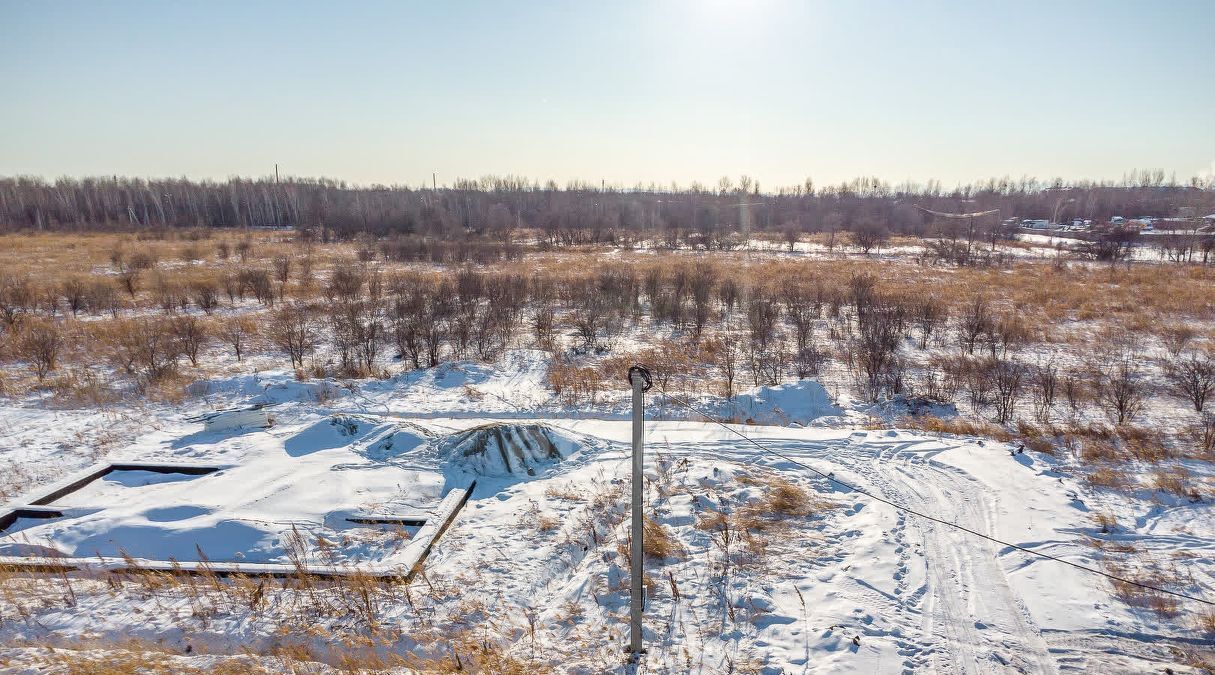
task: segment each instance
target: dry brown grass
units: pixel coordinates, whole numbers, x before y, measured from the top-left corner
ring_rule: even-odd
[[[545,491],[545,497],[552,499],[557,499],[569,501],[580,502],[585,500],[584,494],[573,487],[570,483],[559,485],[554,483],[549,485]]]
[[[592,366],[579,366],[565,360],[558,359],[553,361],[549,368],[548,377],[549,385],[564,404],[572,406],[582,403],[594,403],[603,385],[599,369]]]
[[[682,557],[684,550],[678,540],[667,527],[649,516],[645,516],[643,528],[643,550],[646,557],[652,559],[660,561]]]
[[[249,656],[212,657],[206,667],[198,667],[191,664],[191,659],[168,651],[152,643],[131,643],[108,647],[62,646],[39,648],[7,662],[0,661],[0,665],[9,668],[33,667],[37,672],[70,675],[129,675],[133,673],[180,673],[190,675],[239,675],[247,673],[268,674],[282,672],[282,664]]]
[[[1197,621],[1198,627],[1201,632],[1206,635],[1215,638],[1215,612],[1211,611],[1206,611],[1206,612],[1199,614]]]
[[[927,415],[926,416],[904,417],[899,422],[900,427],[919,430],[934,433],[986,437],[1002,442],[1006,442],[1013,439],[1014,435],[1003,427],[989,422],[960,417],[944,418]]]
[[[1142,427],[1126,426],[1117,427],[1117,433],[1127,453],[1136,460],[1154,463],[1168,458],[1171,454],[1165,444],[1163,436],[1160,432]]]
[[[1197,491],[1191,480],[1191,474],[1185,467],[1175,466],[1165,470],[1158,470],[1152,474],[1152,484],[1155,489],[1181,497],[1197,499]]]
[[[1111,580],[1114,590],[1114,595],[1121,601],[1131,606],[1150,610],[1162,618],[1174,618],[1180,615],[1180,600],[1175,597],[1147,588],[1117,580]],[[1142,576],[1131,580],[1149,585],[1159,587],[1167,584],[1167,580],[1159,577],[1149,576]]]
[[[1123,491],[1131,490],[1135,487],[1134,481],[1124,471],[1110,466],[1102,466],[1088,473],[1084,480],[1092,487]]]
[[[1108,533],[1117,528],[1117,519],[1112,513],[1104,512],[1097,512],[1093,514],[1093,519],[1095,523],[1100,529],[1101,533]]]
[[[738,479],[741,484],[759,486],[762,490],[760,497],[739,509],[740,519],[752,529],[762,530],[769,527],[776,521],[791,518],[804,518],[834,507],[832,503],[818,498],[805,488],[775,474],[741,475]]]

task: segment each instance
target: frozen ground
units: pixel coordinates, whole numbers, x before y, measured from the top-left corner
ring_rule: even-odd
[[[227,466],[217,474],[196,477],[114,474],[60,500],[65,518],[21,524],[0,539],[0,552],[47,549],[78,556],[127,552],[138,557],[196,559],[198,547],[212,560],[279,562],[301,553],[341,565],[390,560],[413,532],[349,524],[348,514],[426,512],[450,488],[478,480],[471,499],[433,551],[413,594],[380,603],[380,621],[398,630],[386,648],[396,653],[438,658],[468,632],[499,642],[514,658],[576,672],[625,671],[621,650],[627,634],[626,510],[630,429],[623,386],[591,410],[565,410],[544,385],[545,355],[517,350],[497,366],[454,364],[351,387],[299,382],[278,371],[209,382],[205,401],[131,412],[45,411],[11,405],[0,409],[4,460],[30,466],[29,475],[46,481],[100,458],[194,462]],[[920,519],[836,485],[654,398],[647,427],[647,505],[670,547],[648,561],[647,670],[658,672],[1164,672],[1196,672],[1185,653],[1210,646],[1193,622],[1193,606],[1170,618],[1117,600],[1106,580]],[[746,392],[735,405],[706,399],[697,404],[716,413],[757,422],[733,428],[797,461],[917,510],[1046,553],[1098,568],[1114,560],[1133,567],[1148,559],[1178,571],[1183,592],[1210,598],[1215,587],[1215,514],[1209,504],[1151,495],[1138,499],[1093,491],[1065,459],[1010,451],[1010,446],[974,439],[862,428],[863,415],[834,405],[816,382]],[[0,594],[0,664],[37,671],[38,655],[27,643],[106,645],[137,637],[178,655],[268,649],[290,638],[319,645],[352,627],[335,617],[316,618],[318,632],[288,633],[267,617],[290,610],[282,598],[260,612],[236,604],[201,618],[188,595],[118,592],[87,576],[72,585],[73,602],[25,602],[12,593]],[[207,433],[189,417],[215,407],[268,402],[276,423],[268,430]],[[552,447],[501,463],[469,453],[487,424],[514,439],[542,430]],[[808,503],[775,513],[773,497],[787,483],[809,490]],[[1112,535],[1098,533],[1093,511],[1113,512],[1121,525]],[[102,448],[91,440],[104,429],[114,430]],[[1098,550],[1092,538],[1122,545]]]

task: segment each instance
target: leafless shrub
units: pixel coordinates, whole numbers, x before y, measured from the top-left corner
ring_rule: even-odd
[[[30,362],[39,380],[43,380],[49,372],[55,370],[63,344],[63,338],[60,327],[51,320],[32,317],[22,321],[17,337],[16,344],[18,354]]]
[[[285,285],[289,281],[292,266],[291,259],[287,256],[276,256],[273,262],[275,279],[281,284]]]
[[[724,388],[723,394],[727,400],[732,400],[734,396],[735,382],[739,372],[740,360],[742,356],[737,336],[728,331],[722,331],[704,342],[703,353],[708,357],[709,361],[718,367],[722,373]]]
[[[318,326],[311,310],[304,305],[288,304],[275,311],[271,316],[268,328],[268,335],[273,344],[288,354],[294,368],[303,368],[303,359],[315,349],[318,337]]]
[[[241,290],[239,294],[243,299],[245,290],[249,292],[262,304],[268,306],[274,306],[275,295],[272,278],[268,270],[257,268],[241,269],[237,276],[237,281]]]
[[[375,361],[385,337],[385,319],[383,310],[379,303],[368,300],[364,301],[343,302],[332,306],[329,318],[332,330],[334,345],[340,355],[342,367],[348,374],[358,374],[365,375],[373,372]]]
[[[86,296],[87,305],[90,312],[94,313],[109,312],[113,318],[117,318],[121,309],[121,303],[116,286],[109,279],[101,278],[95,278],[90,280],[87,287]]]
[[[73,276],[65,280],[62,285],[60,292],[73,316],[78,316],[80,311],[84,310],[87,306],[88,286],[86,279],[78,276]]]
[[[440,317],[435,314],[436,303],[434,286],[429,281],[415,277],[404,277],[394,280],[391,284],[394,297],[388,314],[389,326],[399,357],[403,359],[408,358],[414,368],[434,365],[438,354],[437,346],[431,350],[431,343],[439,343]]]
[[[7,328],[12,327],[21,315],[29,312],[34,303],[35,291],[32,283],[28,277],[12,274],[2,274],[0,278],[0,327]]]
[[[166,274],[159,273],[153,276],[153,294],[156,302],[166,314],[172,314],[188,303],[188,297],[180,283]]]
[[[1059,386],[1057,369],[1052,362],[1034,367],[1030,372],[1031,383],[1033,388],[1035,417],[1043,422],[1047,422],[1056,397],[1056,392]]]
[[[989,343],[991,355],[1006,358],[1031,340],[1032,333],[1028,325],[1019,314],[1011,313],[1001,315],[994,320],[990,327]]]
[[[992,402],[991,397],[994,386],[994,373],[995,359],[974,357],[959,360],[958,365],[961,369],[969,400],[971,410],[977,413]]]
[[[246,262],[252,253],[253,245],[251,238],[246,237],[237,242],[234,248],[236,253],[242,262]]]
[[[1168,355],[1174,359],[1178,358],[1197,335],[1197,331],[1192,326],[1182,323],[1172,323],[1164,326],[1160,331],[1160,339]]]
[[[1080,406],[1084,401],[1088,394],[1082,375],[1077,371],[1069,368],[1064,374],[1061,383],[1061,387],[1070,412],[1073,417],[1078,413]]]
[[[889,241],[890,234],[885,225],[871,220],[867,220],[855,225],[852,234],[852,241],[866,256],[875,248],[879,249]]]
[[[1193,426],[1190,431],[1190,436],[1195,444],[1198,456],[1208,458],[1215,458],[1215,413],[1208,412],[1203,415],[1198,423]]]
[[[707,265],[700,265],[691,276],[689,288],[693,306],[693,340],[699,340],[709,321],[712,309],[712,299],[716,284],[716,275],[714,269]]]
[[[199,354],[201,350],[209,340],[211,336],[207,325],[195,316],[180,316],[171,320],[168,327],[178,344],[178,351],[188,358],[193,367],[199,367]]]
[[[948,310],[944,303],[935,295],[929,295],[914,304],[912,317],[919,334],[919,349],[926,349],[930,339],[948,319]]]
[[[899,305],[887,302],[880,302],[875,304],[863,313],[858,313],[857,330],[851,346],[856,356],[858,369],[862,375],[862,388],[869,401],[877,402],[883,395],[901,394],[904,365],[897,354],[904,335],[905,323],[904,309]]]
[[[211,314],[218,306],[219,302],[219,287],[214,278],[207,277],[193,280],[190,285],[191,290],[196,305],[207,314]]]
[[[364,269],[358,266],[349,264],[342,264],[334,267],[329,280],[325,288],[326,297],[332,302],[338,301],[351,302],[359,298],[365,279]]]
[[[174,335],[167,319],[146,318],[111,321],[101,327],[99,337],[109,359],[124,372],[134,377],[141,386],[155,383],[176,372],[178,359],[181,355],[181,343]]]

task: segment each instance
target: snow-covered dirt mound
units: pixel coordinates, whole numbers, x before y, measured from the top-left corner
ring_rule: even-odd
[[[478,475],[491,476],[535,476],[541,474],[550,466],[576,453],[587,442],[573,434],[540,423],[497,423],[479,426],[453,434],[444,441],[441,453],[449,465]]]
[[[425,429],[418,425],[406,422],[393,423],[388,433],[379,435],[374,441],[355,449],[357,453],[373,461],[383,461],[392,459],[414,450],[432,440],[433,435]]]
[[[716,408],[717,414],[723,417],[749,421],[755,424],[786,426],[792,423],[805,425],[817,419],[842,415],[844,411],[833,403],[827,391],[819,382],[812,380],[802,380],[796,382],[774,386],[764,386],[739,395],[731,402],[719,404]]]
[[[343,448],[372,460],[380,461],[392,458],[414,449],[430,440],[432,434],[418,425],[406,422],[392,422],[376,417],[346,414],[340,414],[328,417],[305,428],[286,440],[283,446],[289,455],[297,457],[320,451]]]

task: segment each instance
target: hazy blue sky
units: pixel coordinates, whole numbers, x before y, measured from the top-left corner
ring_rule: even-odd
[[[0,174],[191,176],[267,175],[277,161],[287,174],[329,176],[360,183],[420,183],[437,170],[440,182],[492,173],[634,184],[638,181],[715,183],[720,175],[750,174],[767,189],[812,177],[820,184],[865,174],[893,181],[939,179],[947,184],[998,175],[1116,178],[1132,168],[1162,168],[1184,178],[1215,168],[1215,0],[1132,2],[909,2],[820,2],[679,0],[646,2],[80,2],[0,2]]]

